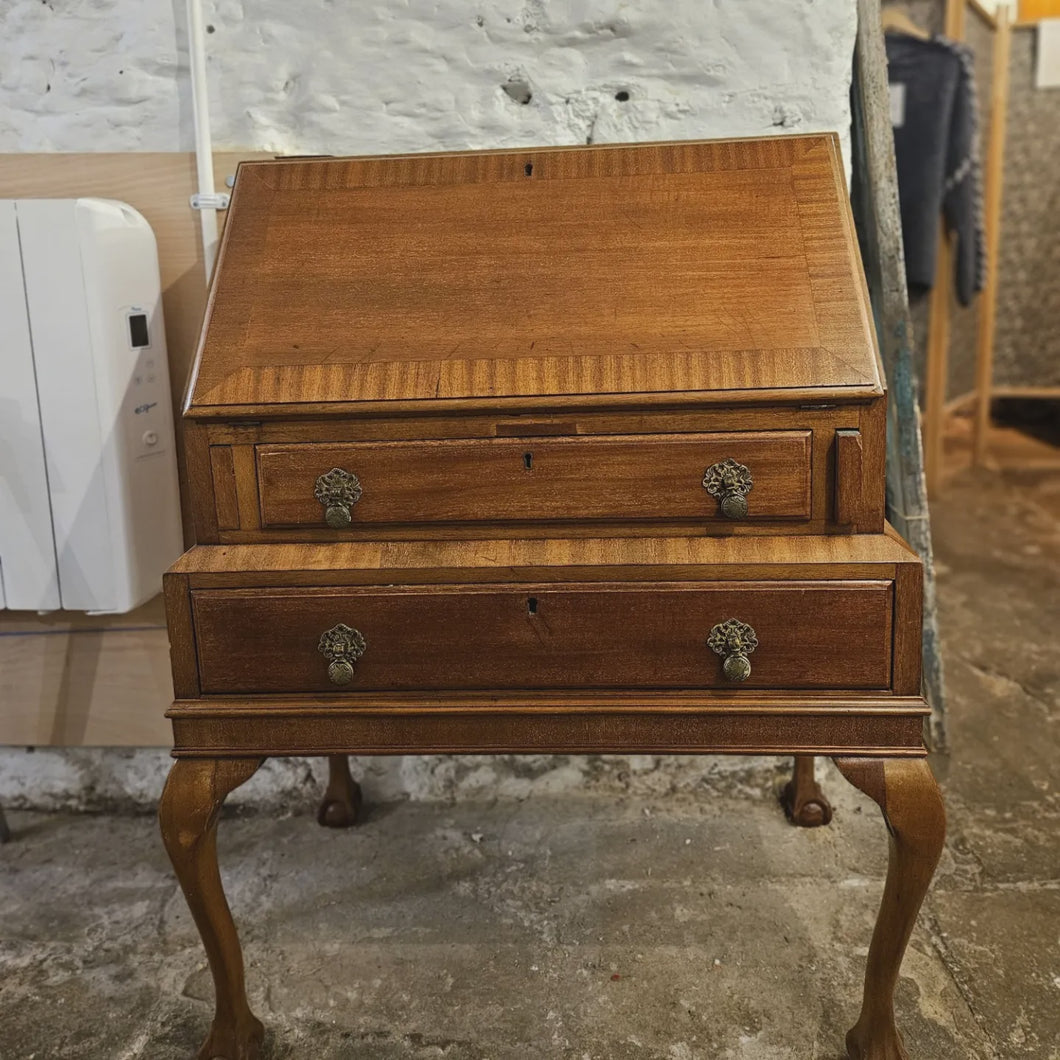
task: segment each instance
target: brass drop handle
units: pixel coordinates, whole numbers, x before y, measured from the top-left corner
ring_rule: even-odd
[[[746,519],[748,512],[747,494],[754,488],[750,469],[730,457],[707,468],[704,474],[702,484],[707,493],[719,500],[722,514],[729,519],[737,520]]]
[[[753,653],[758,644],[757,635],[751,626],[736,619],[730,619],[713,626],[707,640],[708,647],[723,658],[723,668],[725,675],[731,682],[744,682],[751,675],[751,666],[748,656]]]
[[[317,650],[329,660],[328,673],[329,680],[335,685],[345,686],[354,679],[356,663],[366,650],[366,640],[359,631],[342,622],[321,634]]]
[[[328,526],[333,529],[342,529],[350,526],[352,520],[351,509],[360,500],[363,490],[356,475],[340,468],[333,468],[317,478],[314,491],[316,499],[325,509],[325,519]]]

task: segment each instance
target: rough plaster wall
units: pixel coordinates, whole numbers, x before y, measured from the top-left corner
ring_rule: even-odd
[[[675,793],[745,792],[758,795],[771,785],[777,792],[790,774],[790,759],[739,757],[657,756],[571,756],[527,755],[519,756],[414,756],[353,759],[353,770],[370,804],[407,798],[422,800],[525,798],[533,795],[590,792],[618,798],[653,798]],[[0,804],[13,809],[154,812],[171,759],[166,751],[151,749],[0,749]],[[281,814],[302,813],[316,808],[328,773],[324,759],[289,758],[268,760],[260,771],[226,801],[232,805]]]
[[[847,145],[855,5],[847,0],[494,0],[385,0],[373,4],[317,0],[220,0],[205,5],[211,121],[216,147],[298,153],[360,153],[650,140],[837,130]],[[172,0],[0,0],[0,151],[189,150],[193,144],[182,1]],[[357,763],[369,798],[520,795],[593,786],[619,792],[657,792],[755,773],[760,781],[773,769],[772,761],[681,758],[377,758]],[[0,750],[0,799],[15,805],[100,808],[154,805],[168,759],[159,751]],[[317,790],[322,765],[292,760],[271,762],[236,798],[276,808],[307,801]]]
[[[272,150],[285,153],[367,153],[839,130],[846,139],[849,127],[848,93],[856,9],[848,0],[490,0],[386,0],[372,4],[314,0],[218,0],[205,3],[211,119],[217,148]],[[180,0],[0,0],[0,151],[191,150],[193,143],[183,10]]]

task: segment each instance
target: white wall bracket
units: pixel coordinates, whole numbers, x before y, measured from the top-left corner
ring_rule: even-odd
[[[202,210],[223,210],[228,208],[231,196],[227,193],[197,193],[190,195],[190,204],[193,209]]]

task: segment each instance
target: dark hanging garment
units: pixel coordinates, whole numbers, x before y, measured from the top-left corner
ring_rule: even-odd
[[[929,291],[934,281],[938,247],[938,220],[940,212],[955,243],[957,297],[963,306],[985,285],[985,259],[977,110],[971,50],[941,37],[924,40],[902,34],[887,33],[886,43],[907,279],[911,294]]]

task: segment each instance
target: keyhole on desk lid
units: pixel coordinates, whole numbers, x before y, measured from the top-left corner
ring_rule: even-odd
[[[524,468],[527,470],[533,470],[533,452],[524,452],[523,457]]]
[[[538,602],[537,598],[529,597],[527,601],[527,606],[528,614],[533,615],[537,615]]]

